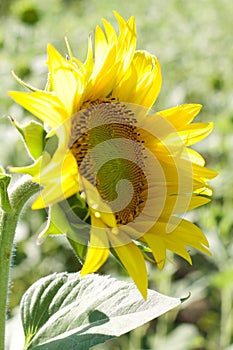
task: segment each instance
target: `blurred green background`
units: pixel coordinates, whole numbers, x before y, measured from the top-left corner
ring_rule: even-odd
[[[94,32],[95,26],[101,22],[102,16],[116,25],[112,9],[117,10],[125,19],[132,15],[136,16],[138,37],[137,45],[138,49],[146,49],[157,56],[161,63],[163,75],[163,88],[153,110],[163,109],[186,102],[204,104],[198,120],[215,122],[215,129],[211,136],[194,147],[206,157],[207,166],[219,171],[219,175],[212,183],[214,190],[214,197],[212,203],[189,214],[188,218],[200,226],[210,241],[212,256],[208,257],[193,251],[193,266],[190,266],[179,257],[170,255],[163,272],[159,272],[155,266],[149,265],[150,287],[162,293],[176,297],[186,297],[190,291],[192,296],[181,307],[126,335],[94,348],[100,350],[140,350],[144,349],[163,350],[228,350],[233,349],[233,218],[232,210],[233,192],[233,88],[233,21],[233,2],[229,0],[198,0],[194,1],[178,0],[136,0],[132,1],[82,0],[42,0],[38,1],[20,0],[0,0],[0,163],[4,166],[30,164],[19,136],[6,116],[10,114],[19,121],[26,121],[32,118],[27,112],[13,103],[7,95],[7,90],[22,89],[15,81],[11,74],[12,69],[24,80],[39,88],[44,88],[47,74],[46,59],[46,45],[50,42],[65,55],[64,35],[68,36],[74,55],[83,61],[86,55],[88,34]],[[9,298],[9,317],[14,341],[18,342],[17,337],[16,316],[20,299],[27,288],[40,277],[56,271],[76,271],[80,269],[80,265],[63,238],[49,238],[39,247],[36,242],[38,233],[48,214],[44,211],[33,212],[29,209],[24,212],[17,232],[12,275],[11,292]],[[100,271],[124,279],[128,278],[114,260],[110,259]]]

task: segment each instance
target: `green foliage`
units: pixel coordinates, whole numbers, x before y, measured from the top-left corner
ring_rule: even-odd
[[[112,338],[117,337],[134,329],[174,308],[180,304],[180,299],[167,297],[154,291],[149,291],[148,297],[145,302],[133,283],[122,282],[105,276],[93,275],[89,275],[80,279],[79,274],[73,274],[62,273],[58,274],[53,274],[38,281],[27,291],[22,300],[21,307],[21,312],[26,341],[24,350],[55,350],[71,349],[87,350],[94,345],[102,343]]]

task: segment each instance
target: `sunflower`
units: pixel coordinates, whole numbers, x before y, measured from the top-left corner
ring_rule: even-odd
[[[136,50],[136,28],[134,16],[126,22],[118,13],[114,12],[119,25],[119,33],[103,18],[103,29],[98,25],[95,31],[94,46],[89,36],[87,57],[84,64],[74,57],[67,40],[68,57],[64,58],[52,45],[48,45],[48,62],[49,76],[46,90],[38,90],[21,81],[31,92],[9,92],[12,98],[48,126],[49,130],[46,137],[46,146],[41,156],[30,167],[12,168],[10,170],[31,174],[33,180],[41,185],[43,189],[33,205],[33,210],[48,207],[53,209],[65,202],[79,203],[84,201],[88,214],[80,221],[88,226],[88,231],[79,230],[76,238],[83,235],[88,248],[81,272],[82,276],[97,271],[106,261],[111,251],[125,267],[144,298],[146,298],[148,282],[145,258],[153,260],[161,270],[166,258],[166,251],[171,250],[191,263],[191,258],[186,247],[193,247],[209,254],[207,239],[197,226],[183,218],[181,214],[209,202],[212,193],[207,181],[216,176],[215,172],[204,167],[205,162],[201,155],[187,146],[197,143],[208,135],[213,127],[212,123],[191,123],[202,107],[197,104],[185,104],[155,113],[151,109],[160,91],[161,85],[161,71],[159,63],[155,56],[146,51]],[[62,211],[60,210],[59,232],[64,233]]]

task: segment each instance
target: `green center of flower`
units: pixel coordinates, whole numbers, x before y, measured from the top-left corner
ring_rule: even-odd
[[[143,140],[141,140],[139,129],[136,124],[136,120],[132,111],[125,105],[119,102],[109,100],[102,103],[91,103],[87,108],[83,109],[73,116],[70,148],[78,164],[80,175],[86,178],[90,183],[96,187],[101,197],[111,208],[115,215],[116,219],[118,225],[124,225],[132,221],[140,214],[144,207],[147,197],[148,186],[146,177],[143,170],[145,156],[143,150]]]

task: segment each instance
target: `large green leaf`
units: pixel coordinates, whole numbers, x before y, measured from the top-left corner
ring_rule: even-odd
[[[96,274],[88,275],[80,279],[79,273],[70,274],[66,273],[53,274],[41,279],[31,286],[25,294],[22,300],[21,309],[22,320],[25,334],[25,350],[76,350],[86,350],[95,345],[106,341],[112,338],[117,337],[161,315],[177,306],[181,303],[181,299],[168,297],[151,290],[148,291],[148,299],[145,301],[133,283],[124,282],[105,276],[100,276]]]

